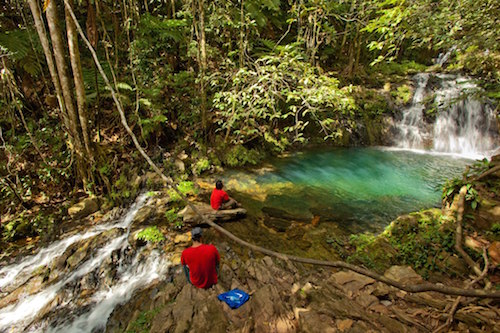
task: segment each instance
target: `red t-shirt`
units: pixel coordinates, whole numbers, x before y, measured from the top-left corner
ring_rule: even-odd
[[[214,188],[213,192],[212,192],[210,200],[212,208],[215,210],[218,210],[223,202],[225,202],[229,200],[229,196],[228,195],[224,190],[220,189]]]
[[[191,247],[186,249],[182,252],[181,259],[182,265],[188,265],[190,278],[192,284],[199,288],[208,288],[217,283],[216,263],[220,262],[220,256],[215,246],[210,244],[203,244],[197,247]]]

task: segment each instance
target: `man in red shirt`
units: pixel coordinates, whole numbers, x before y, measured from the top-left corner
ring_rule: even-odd
[[[221,180],[217,180],[216,182],[216,186],[213,191],[210,199],[211,205],[214,210],[219,210],[230,209],[238,207],[238,203],[233,199],[229,197],[227,193],[221,188],[223,188],[223,184]]]
[[[208,288],[217,283],[220,258],[218,251],[214,245],[210,244],[205,244],[201,243],[202,231],[200,227],[194,227],[191,232],[193,245],[182,252],[181,258],[181,262],[183,266],[187,281],[195,286],[199,288]]]

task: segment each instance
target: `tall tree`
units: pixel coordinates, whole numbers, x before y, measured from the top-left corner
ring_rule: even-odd
[[[207,110],[206,81],[207,59],[206,46],[205,23],[205,15],[204,0],[197,0],[198,4],[199,22],[199,32],[198,37],[199,55],[200,77],[201,108],[202,128],[204,133],[206,134],[207,126]]]
[[[86,153],[88,158],[92,159],[92,152],[90,148],[90,143],[88,127],[88,122],[85,91],[81,66],[80,55],[78,44],[78,34],[74,23],[67,8],[72,5],[73,1],[65,3],[66,22],[68,43],[71,65],[76,93],[77,106],[79,121],[81,128],[81,132],[83,139]]]
[[[34,20],[36,30],[40,40],[47,63],[50,74],[55,90],[60,109],[60,113],[63,120],[66,129],[69,129],[69,122],[64,101],[62,94],[62,89],[54,62],[53,54],[52,53],[41,13],[37,0],[27,0]]]

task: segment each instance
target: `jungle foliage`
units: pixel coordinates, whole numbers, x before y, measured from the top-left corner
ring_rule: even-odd
[[[449,53],[450,59],[443,70],[461,71],[481,76],[488,95],[498,100],[500,88],[500,52],[497,40],[500,33],[498,22],[499,2],[491,0],[467,1],[341,0],[213,0],[131,1],[6,0],[0,6],[0,191],[2,195],[0,210],[11,217],[20,211],[33,212],[32,207],[55,205],[76,192],[99,193],[107,196],[112,203],[119,204],[136,192],[129,186],[135,165],[143,166],[139,155],[131,150],[131,142],[122,127],[108,88],[98,73],[90,53],[74,30],[72,18],[65,14],[65,6],[72,5],[77,18],[120,99],[132,129],[148,152],[158,164],[173,169],[175,155],[185,151],[194,161],[184,172],[187,176],[202,174],[217,165],[255,164],[266,154],[273,154],[307,142],[319,136],[336,144],[350,144],[348,134],[360,119],[380,116],[388,111],[384,97],[376,92],[388,82],[400,81],[407,75],[423,70],[441,55]],[[403,105],[409,98],[409,90],[400,85],[391,95]],[[55,49],[54,37],[62,38],[63,50]],[[53,76],[49,59],[57,65]],[[44,35],[49,42],[47,50],[42,40]]]

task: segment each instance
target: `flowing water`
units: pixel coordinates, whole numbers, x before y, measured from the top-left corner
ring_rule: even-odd
[[[91,332],[104,329],[107,321],[115,306],[130,299],[133,293],[156,280],[164,279],[170,264],[165,257],[155,252],[145,253],[142,248],[135,254],[128,242],[129,228],[136,213],[147,201],[147,195],[141,195],[124,216],[111,223],[100,225],[88,231],[68,237],[40,250],[37,254],[23,259],[20,263],[0,268],[0,289],[13,292],[31,279],[36,279],[37,272],[51,266],[72,246],[92,237],[105,239],[105,243],[93,249],[94,253],[87,259],[81,262],[77,268],[68,272],[61,272],[52,281],[33,293],[25,289],[14,302],[0,308],[0,332]],[[102,273],[114,271],[112,278]],[[85,298],[80,295],[82,289],[86,292]],[[81,287],[90,284],[92,288]],[[89,280],[95,281],[89,284]]]
[[[481,91],[472,79],[456,75],[420,73],[414,76],[415,88],[413,99],[409,107],[403,110],[403,117],[396,125],[399,131],[395,145],[401,148],[422,150],[427,149],[433,152],[453,154],[475,159],[480,159],[498,153],[500,145],[497,123],[494,108],[485,101],[480,100]]]
[[[276,211],[284,211],[284,219],[292,216],[298,220],[310,221],[317,215],[323,221],[329,221],[342,226],[351,232],[380,230],[398,215],[426,208],[441,206],[441,187],[446,179],[460,175],[470,160],[445,156],[379,148],[350,148],[348,149],[332,149],[306,152],[275,160],[270,167],[248,172],[236,171],[226,173],[223,178],[229,190],[234,190],[250,210],[252,214],[261,214],[269,211],[276,217]]]

